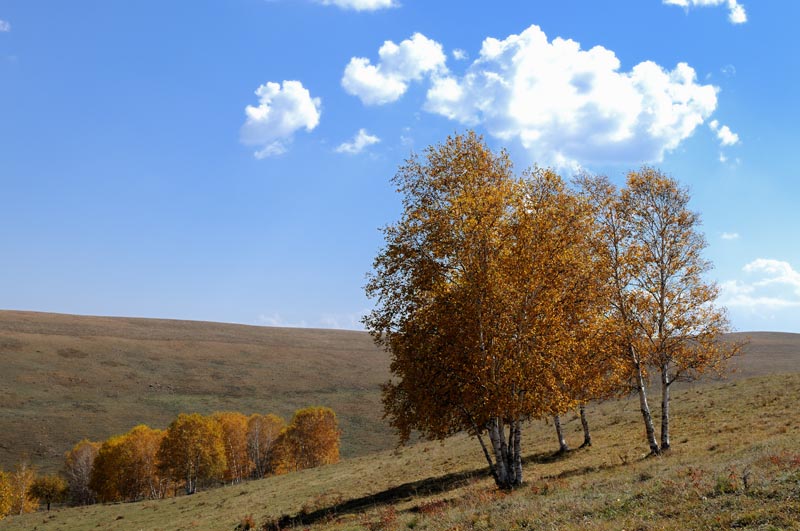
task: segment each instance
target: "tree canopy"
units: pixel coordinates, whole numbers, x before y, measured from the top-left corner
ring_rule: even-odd
[[[394,379],[384,387],[386,415],[405,441],[415,429],[430,438],[441,438],[464,430],[478,437],[498,486],[509,488],[522,483],[521,421],[557,413],[576,403],[576,394],[564,383],[573,381],[577,352],[585,352],[592,330],[602,326],[605,279],[594,271],[600,256],[593,253],[594,220],[588,203],[569,191],[560,177],[550,170],[535,169],[515,178],[507,152],[493,153],[478,135],[471,133],[448,138],[443,144],[427,149],[424,160],[414,156],[402,166],[393,180],[404,199],[402,219],[384,229],[386,244],[376,259],[367,286],[367,294],[377,299],[377,306],[364,320],[376,341],[391,353]],[[492,449],[484,444],[482,435],[488,434]]]

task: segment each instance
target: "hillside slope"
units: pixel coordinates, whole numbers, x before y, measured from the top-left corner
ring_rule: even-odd
[[[295,409],[311,405],[326,405],[337,411],[343,433],[342,455],[349,457],[388,448],[393,444],[389,428],[381,421],[380,386],[388,377],[388,356],[376,348],[365,332],[263,327],[188,321],[77,316],[0,310],[0,405],[0,467],[7,469],[24,454],[35,464],[54,471],[60,467],[64,452],[84,436],[98,441],[142,423],[164,428],[179,411],[209,413],[216,410],[237,410],[248,414],[274,412],[288,419]]]
[[[80,316],[34,312],[0,311],[0,406],[0,467],[8,469],[23,455],[44,470],[55,471],[61,468],[63,453],[83,437],[99,441],[141,423],[164,428],[178,412],[234,410],[246,413],[274,412],[287,418],[298,408],[310,405],[327,405],[338,413],[343,434],[342,456],[348,458],[394,447],[396,439],[381,417],[380,385],[389,378],[387,354],[377,349],[365,332],[248,326],[218,323],[170,320]],[[736,369],[731,379],[800,370],[800,334],[758,332],[733,336],[752,338],[746,353],[732,364]]]
[[[424,442],[396,451],[385,451],[327,466],[165,500],[64,509],[7,518],[0,527],[11,530],[191,530],[196,529],[230,531],[249,514],[258,526],[285,518],[280,527],[338,531],[541,529],[653,530],[800,529],[800,454],[796,442],[800,432],[800,420],[791,412],[800,396],[800,373],[758,377],[685,389],[674,393],[673,449],[669,455],[649,459],[636,400],[609,402],[590,408],[594,446],[554,456],[557,444],[552,426],[539,421],[527,424],[523,436],[526,484],[512,494],[498,493],[489,477],[476,441],[460,435],[441,443]],[[583,439],[579,422],[571,414],[565,424],[568,440],[574,447]]]

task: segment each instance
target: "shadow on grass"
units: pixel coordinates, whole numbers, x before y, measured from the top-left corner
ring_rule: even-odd
[[[286,515],[266,523],[262,528],[268,531],[276,531],[289,528],[308,525],[343,514],[362,512],[366,509],[381,505],[390,504],[409,500],[419,496],[428,496],[445,492],[467,485],[472,480],[490,477],[490,473],[487,467],[452,473],[440,476],[407,483],[370,495],[345,501],[311,511],[305,511],[295,515]],[[570,450],[565,452],[531,454],[523,459],[523,464],[546,464],[568,459],[575,451]]]

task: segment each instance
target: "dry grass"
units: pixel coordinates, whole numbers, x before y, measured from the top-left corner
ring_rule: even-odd
[[[288,418],[297,408],[313,405],[327,405],[337,412],[343,432],[343,456],[352,457],[394,447],[394,435],[381,419],[380,384],[388,379],[388,356],[375,348],[366,332],[275,328],[187,321],[76,316],[33,312],[0,311],[0,357],[4,364],[0,376],[0,467],[8,469],[24,455],[48,473],[59,470],[64,452],[84,436],[98,441],[142,423],[164,428],[178,412],[209,413],[216,410],[236,410],[246,413],[271,411]],[[756,333],[746,355],[735,361],[738,377],[793,371],[800,365],[800,334]]]
[[[511,494],[498,492],[486,476],[477,442],[465,437],[455,437],[444,443],[422,443],[397,451],[388,451],[345,461],[339,464],[163,501],[69,509],[12,518],[3,523],[10,529],[69,530],[76,529],[231,530],[250,514],[258,527],[287,515],[299,516],[298,527],[334,531],[359,530],[601,529],[800,529],[800,420],[792,413],[800,395],[800,374],[784,374],[703,386],[676,392],[674,407],[674,446],[669,456],[647,459],[640,418],[635,401],[624,400],[591,408],[595,442],[593,448],[573,451],[558,459],[551,454],[557,447],[552,425],[534,421],[524,432],[526,484]],[[572,445],[581,442],[580,422],[570,417],[566,425]]]
[[[146,319],[87,317],[27,312],[0,311],[0,357],[3,369],[0,373],[0,468],[9,469],[23,454],[46,471],[56,471],[62,464],[63,453],[85,436],[98,441],[142,423],[164,428],[178,412],[209,413],[216,410],[276,413],[288,419],[297,408],[318,404],[334,408],[344,431],[342,454],[349,457],[392,447],[392,433],[381,420],[380,384],[388,378],[388,355],[376,349],[366,332],[274,328],[212,323]]]
[[[334,407],[342,420],[346,456],[359,456],[331,466],[167,500],[60,510],[7,519],[0,527],[10,529],[75,530],[79,529],[230,530],[251,518],[258,526],[290,516],[316,529],[344,530],[445,529],[800,529],[800,424],[794,411],[800,392],[800,334],[754,333],[747,353],[735,362],[734,380],[682,387],[675,392],[672,454],[647,460],[638,405],[630,399],[591,408],[595,447],[552,458],[556,445],[552,426],[534,421],[525,431],[526,486],[510,494],[497,493],[487,477],[477,442],[466,437],[367,454],[392,445],[392,435],[380,419],[379,384],[388,377],[388,361],[364,333],[255,327],[210,323],[54,315],[23,312],[0,312],[0,351],[5,369],[0,374],[0,463],[6,467],[24,451],[47,469],[58,468],[63,451],[84,435],[98,440],[142,422],[164,427],[177,411],[274,411],[288,416],[297,407],[317,403]],[[581,443],[580,422],[570,417],[565,424],[572,445]]]

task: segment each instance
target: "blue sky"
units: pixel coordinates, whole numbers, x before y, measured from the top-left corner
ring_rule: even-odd
[[[88,1],[0,0],[0,308],[88,314],[180,318],[272,325],[354,328],[371,303],[363,294],[364,277],[382,243],[378,228],[399,218],[400,200],[389,181],[405,157],[453,133],[475,128],[495,148],[507,147],[519,170],[534,164],[557,166],[567,177],[577,167],[608,174],[616,182],[643,163],[654,164],[689,186],[709,243],[707,252],[735,329],[800,331],[800,186],[794,156],[800,143],[797,92],[800,61],[795,25],[800,16],[800,2],[739,0],[561,0],[475,2],[366,0]]]

